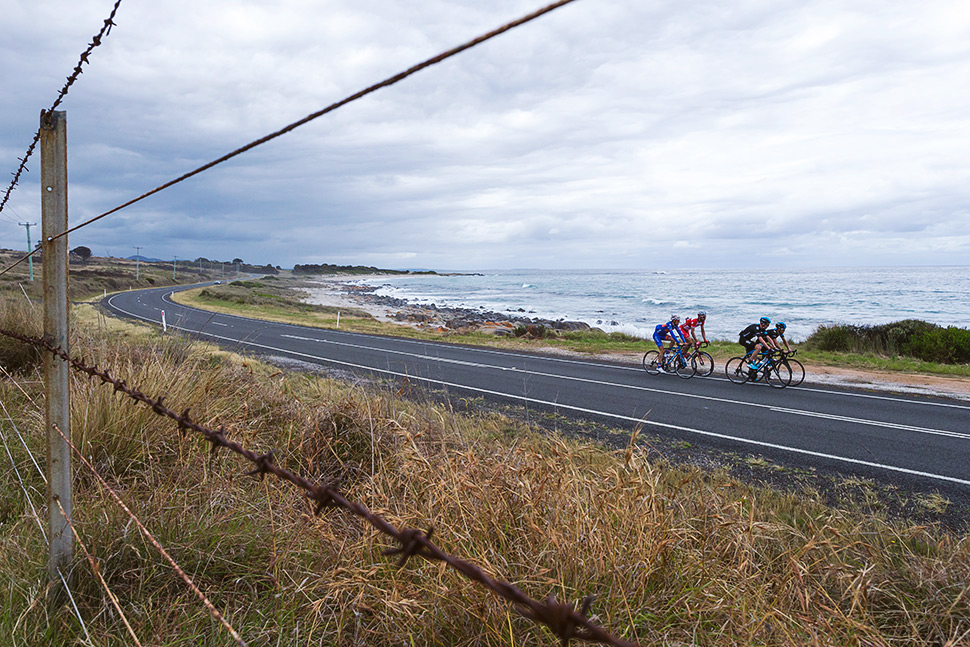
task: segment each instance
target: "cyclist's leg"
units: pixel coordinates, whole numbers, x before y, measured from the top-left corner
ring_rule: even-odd
[[[657,348],[658,355],[656,364],[658,371],[663,371],[663,368],[666,350],[663,343],[663,339],[656,331],[653,336],[653,340]]]

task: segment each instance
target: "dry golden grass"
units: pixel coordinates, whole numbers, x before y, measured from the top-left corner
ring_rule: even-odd
[[[398,397],[393,391],[280,372],[273,367],[158,334],[100,336],[94,326],[77,327],[73,349],[113,373],[209,426],[226,425],[230,437],[259,452],[274,448],[279,463],[324,481],[339,476],[344,491],[399,526],[433,527],[437,544],[536,596],[572,600],[595,594],[594,619],[621,637],[652,645],[956,645],[970,642],[970,541],[936,527],[913,527],[824,507],[810,495],[781,494],[740,484],[725,475],[649,462],[635,442],[618,453],[542,434],[495,414],[459,415],[445,404]],[[402,570],[381,553],[391,542],[340,510],[313,517],[306,498],[288,485],[241,476],[251,468],[226,453],[210,459],[206,445],[108,389],[80,376],[73,381],[73,436],[99,470],[251,645],[552,645],[557,640],[486,591],[440,565],[413,560]],[[5,456],[0,463],[5,485],[0,496],[0,645],[84,644],[84,633],[68,608],[49,611],[41,601],[46,581],[46,551],[27,503],[28,496],[43,514],[44,484],[13,434],[16,425],[37,457],[43,457],[37,377],[29,360],[0,383],[0,396],[10,415],[0,426],[28,490],[24,495]],[[83,467],[78,465],[74,507],[78,529],[144,645],[231,644],[230,639]],[[129,644],[129,637],[80,553],[71,587],[94,645]]]

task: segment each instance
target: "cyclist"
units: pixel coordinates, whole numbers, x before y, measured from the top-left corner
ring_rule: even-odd
[[[660,364],[663,365],[662,358],[666,349],[663,344],[668,339],[674,344],[680,344],[687,343],[679,327],[680,318],[678,314],[673,314],[667,323],[657,325],[653,336],[653,340],[657,346],[661,360]]]
[[[760,353],[762,346],[773,348],[770,338],[766,336],[766,331],[771,322],[768,317],[761,317],[759,323],[749,325],[739,333],[739,342],[746,350],[745,360],[747,360],[749,370],[754,371],[758,368],[755,364],[758,353]]]
[[[775,349],[781,350],[781,344],[779,343],[779,339],[783,342],[787,351],[791,352],[791,348],[787,339],[785,336],[786,324],[783,322],[777,322],[774,329],[766,331],[765,335]]]
[[[704,326],[706,319],[706,312],[702,310],[698,312],[696,318],[692,319],[688,317],[684,321],[680,326],[680,331],[688,346],[692,344],[699,344],[694,330],[699,326],[704,343],[708,342]],[[687,338],[689,334],[690,339]]]

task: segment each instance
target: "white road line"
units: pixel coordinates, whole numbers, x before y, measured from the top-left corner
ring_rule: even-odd
[[[308,354],[296,351],[292,351],[247,341],[242,341],[207,333],[200,333],[207,336],[229,342],[326,362],[393,376],[471,391],[563,409],[669,429],[750,445],[767,448],[845,463],[944,481],[970,487],[970,481],[949,476],[867,461],[773,443],[738,437],[682,426],[657,422],[639,418],[541,400],[422,377]],[[144,320],[145,318],[113,306],[131,316]],[[180,329],[189,332],[196,332],[186,329]]]
[[[520,353],[476,347],[478,353],[512,357],[526,357],[538,361],[596,367],[640,373],[644,370],[638,366],[596,362],[587,360],[578,360],[531,354],[524,355]],[[916,405],[970,410],[970,405],[908,399],[904,398],[863,393],[836,391],[830,389],[799,387],[787,387],[794,390],[828,394],[836,396],[879,400]],[[396,338],[397,343],[424,346],[435,349],[441,348],[439,343],[403,338]],[[337,330],[321,329],[330,334],[353,337],[362,337],[367,335]],[[265,323],[289,328],[304,329],[302,325],[277,322],[265,322]],[[184,306],[170,299],[173,291],[161,297],[174,305],[189,309],[196,309],[188,306]],[[248,321],[260,321],[237,315],[218,313],[222,316],[239,318]],[[712,376],[703,379],[726,380],[715,372],[716,377]],[[454,348],[468,348],[455,345]],[[198,308],[199,312],[209,312]]]
[[[492,365],[439,357],[396,350],[391,350],[344,342],[283,334],[282,337],[324,344],[399,355],[435,362],[514,372],[536,376],[652,393],[718,402],[733,405],[765,409],[780,413],[826,419],[857,424],[880,427],[925,434],[965,439],[970,439],[970,434],[946,430],[935,429],[882,421],[850,417],[798,409],[705,395],[695,394],[586,378],[560,375],[511,367],[499,367]]]

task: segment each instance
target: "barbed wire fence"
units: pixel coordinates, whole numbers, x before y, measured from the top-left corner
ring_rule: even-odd
[[[572,639],[624,647],[631,647],[637,644],[616,637],[587,618],[593,597],[586,598],[578,611],[573,605],[560,603],[552,595],[544,601],[536,600],[511,583],[494,578],[473,563],[448,554],[432,541],[433,529],[398,528],[360,503],[347,499],[334,482],[315,483],[277,464],[273,452],[258,454],[227,438],[225,428],[211,429],[192,420],[188,409],[180,413],[165,406],[162,397],[153,398],[96,366],[74,358],[46,338],[40,338],[0,329],[1,334],[50,353],[66,362],[74,370],[112,387],[132,400],[147,405],[156,415],[174,420],[180,433],[197,432],[210,444],[212,454],[223,448],[240,456],[255,467],[246,474],[262,479],[268,473],[303,490],[318,514],[329,507],[342,509],[362,519],[399,545],[383,552],[387,556],[399,556],[398,566],[403,567],[413,557],[441,562],[509,602],[525,617],[548,628],[567,646]],[[576,0],[559,0],[402,71],[140,195],[118,206],[48,238],[48,243],[67,235],[285,134],[335,110],[550,12]],[[246,643],[124,503],[67,436],[56,428],[74,453],[90,469],[118,506],[124,510],[200,599],[211,615],[223,625],[239,645]],[[111,31],[121,0],[117,0],[101,30],[92,40],[47,113],[53,112],[61,103],[93,51]],[[85,554],[91,568],[122,618],[118,601],[101,576],[96,560],[82,543],[78,532],[59,501],[55,499]],[[39,129],[0,201],[0,213],[17,186],[40,137]],[[90,637],[68,587],[67,580],[59,574],[89,643]],[[0,272],[5,274],[35,253],[29,249],[27,254]],[[36,521],[47,541],[40,518],[23,485]],[[38,470],[42,471],[21,436],[22,442]],[[138,640],[126,619],[126,628],[137,645]],[[7,454],[13,462],[13,457],[7,446]]]
[[[364,520],[374,528],[397,542],[398,547],[383,551],[386,556],[400,556],[397,566],[402,567],[414,556],[430,561],[440,561],[514,605],[523,616],[547,627],[566,645],[574,639],[620,647],[636,647],[636,643],[617,638],[586,617],[594,598],[587,596],[578,612],[573,605],[558,602],[552,595],[544,601],[536,600],[511,583],[491,577],[475,564],[448,554],[432,541],[433,529],[425,531],[414,528],[398,528],[360,503],[346,498],[334,482],[317,484],[277,464],[273,451],[259,454],[226,437],[226,428],[212,429],[193,421],[187,408],[181,414],[165,405],[163,397],[154,398],[114,377],[106,370],[69,355],[46,339],[22,334],[0,328],[0,334],[50,353],[68,363],[74,371],[85,374],[138,402],[145,404],[157,415],[174,421],[180,433],[197,432],[211,445],[211,456],[224,448],[250,462],[255,467],[245,475],[263,477],[268,473],[303,490],[313,504],[315,515],[330,507],[342,509]],[[87,462],[73,444],[72,449]]]

